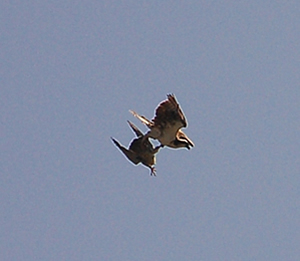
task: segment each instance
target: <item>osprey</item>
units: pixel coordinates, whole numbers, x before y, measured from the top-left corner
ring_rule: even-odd
[[[156,109],[154,119],[151,121],[145,117],[140,115],[135,112],[130,110],[131,113],[136,117],[150,129],[146,134],[143,139],[151,138],[159,140],[162,146],[167,146],[173,148],[179,148],[184,147],[190,150],[190,146],[194,147],[193,143],[180,128],[187,127],[187,122],[185,117],[174,95],[170,94],[166,96],[168,99],[160,103]]]
[[[135,138],[131,143],[129,147],[129,149],[127,149],[121,145],[118,141],[111,137],[111,138],[114,143],[125,155],[130,161],[137,165],[137,164],[141,162],[141,163],[150,168],[151,172],[150,173],[151,177],[152,175],[156,176],[156,170],[154,166],[156,162],[155,154],[159,151],[161,145],[154,148],[152,144],[135,125],[128,121],[128,123],[138,138]]]

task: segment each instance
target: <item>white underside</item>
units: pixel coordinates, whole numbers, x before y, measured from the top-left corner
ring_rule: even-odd
[[[149,137],[159,140],[159,142],[163,145],[167,146],[171,144],[171,142],[175,140],[178,129],[178,126],[169,124],[162,130],[155,128],[155,127],[151,129],[149,133]]]

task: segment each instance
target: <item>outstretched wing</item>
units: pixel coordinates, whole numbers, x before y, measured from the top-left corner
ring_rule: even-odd
[[[144,136],[142,132],[132,123],[129,121],[127,121],[130,126],[135,133],[137,137]]]
[[[132,116],[135,116],[137,118],[144,124],[150,128],[153,126],[153,122],[152,122],[145,117],[143,116],[141,116],[137,113],[134,111],[130,110],[128,111],[134,115]]]
[[[137,164],[141,161],[139,157],[138,158],[137,154],[130,150],[129,150],[124,147],[117,141],[113,138],[111,136],[111,138],[114,143],[125,155],[129,160],[135,164]]]
[[[157,125],[164,127],[168,125],[175,126],[176,126],[177,130],[183,127],[187,127],[187,122],[183,113],[174,95],[170,94],[166,96],[168,99],[160,103],[156,110],[155,117],[152,121]]]

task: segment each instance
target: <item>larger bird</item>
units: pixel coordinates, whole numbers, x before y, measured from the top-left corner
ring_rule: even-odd
[[[184,147],[190,150],[190,147],[194,147],[193,143],[180,128],[187,127],[187,121],[174,95],[169,93],[166,100],[160,103],[156,109],[154,119],[151,121],[145,117],[140,115],[133,111],[129,111],[150,129],[146,134],[143,139],[151,138],[159,140],[162,146],[167,146],[173,148],[180,148]]]
[[[158,152],[161,146],[158,146],[154,148],[150,141],[149,141],[147,137],[145,138],[142,132],[133,124],[129,121],[128,122],[128,123],[138,138],[135,138],[131,143],[129,147],[129,149],[127,149],[121,145],[118,141],[113,138],[111,138],[114,143],[124,154],[130,161],[137,165],[137,164],[141,163],[150,168],[151,172],[150,174],[156,176],[156,170],[154,166],[156,162],[155,154]]]

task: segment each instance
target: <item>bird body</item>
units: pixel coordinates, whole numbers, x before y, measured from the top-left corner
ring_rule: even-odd
[[[152,144],[147,137],[145,140],[143,134],[135,125],[128,121],[128,122],[130,126],[136,134],[137,138],[133,139],[129,146],[129,149],[127,149],[121,145],[118,141],[113,138],[111,138],[114,143],[124,154],[130,161],[136,165],[140,163],[141,163],[149,168],[150,168],[151,172],[150,174],[156,176],[156,170],[154,166],[156,162],[155,154],[158,152],[161,146],[158,146],[154,148]]]

